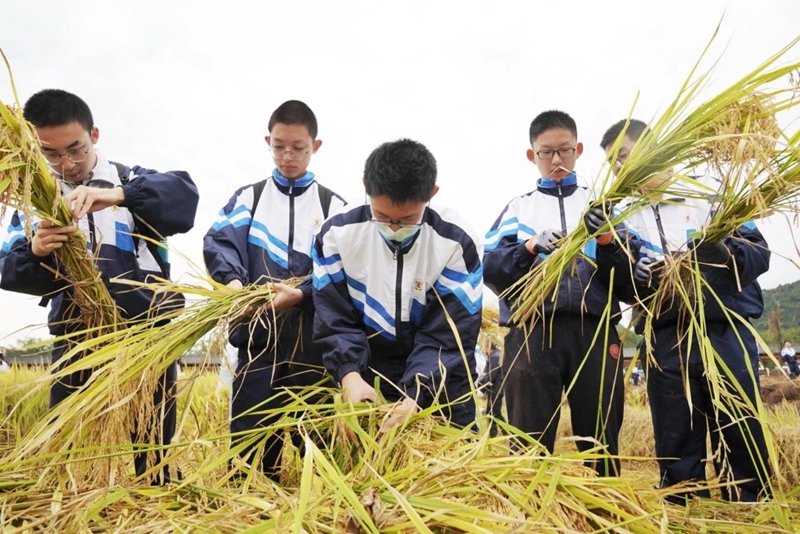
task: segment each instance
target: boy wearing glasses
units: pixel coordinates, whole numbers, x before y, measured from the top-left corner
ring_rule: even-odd
[[[292,100],[280,105],[270,117],[266,141],[276,166],[266,180],[239,188],[220,212],[217,219],[204,238],[204,255],[206,266],[213,279],[236,290],[251,284],[272,284],[275,291],[270,310],[257,316],[244,318],[231,331],[230,342],[238,351],[238,363],[232,389],[230,430],[234,434],[271,426],[279,415],[264,416],[261,411],[280,407],[291,399],[286,395],[280,395],[267,402],[284,388],[311,385],[322,380],[324,373],[320,350],[312,342],[313,308],[311,275],[312,269],[311,251],[314,237],[327,216],[343,209],[345,201],[317,182],[314,173],[307,171],[312,155],[321,147],[322,140],[317,139],[317,120],[312,110],[303,102]],[[283,442],[278,432],[267,437],[259,467],[270,478],[279,481]],[[239,454],[250,463],[258,462],[252,447],[247,447]],[[279,282],[298,277],[305,278],[296,288]],[[240,435],[233,438],[235,444],[249,437]],[[274,312],[282,312],[274,325]]]
[[[314,255],[315,340],[322,344],[325,366],[342,389],[345,402],[378,401],[378,394],[372,385],[379,377],[382,397],[396,403],[382,430],[398,425],[419,409],[438,403],[442,414],[456,424],[465,427],[475,420],[475,406],[471,391],[475,369],[474,348],[480,328],[483,289],[480,244],[461,218],[451,210],[429,207],[429,201],[438,192],[436,161],[424,145],[406,138],[378,146],[367,159],[363,179],[369,203],[328,219],[315,241]]]
[[[46,89],[35,94],[26,102],[23,112],[25,119],[32,123],[41,143],[41,148],[74,219],[72,226],[60,227],[47,220],[34,221],[34,234],[29,241],[25,234],[22,215],[14,213],[0,253],[0,288],[44,297],[41,304],[51,303],[48,319],[50,333],[57,337],[86,329],[73,295],[73,288],[65,278],[53,274],[62,270],[55,254],[76,230],[83,233],[96,260],[96,265],[111,295],[125,318],[134,321],[171,311],[183,305],[182,296],[163,300],[151,291],[117,283],[115,279],[156,282],[150,277],[169,278],[169,265],[157,249],[148,246],[147,241],[133,236],[136,232],[157,239],[192,229],[199,197],[196,187],[187,173],[180,171],[162,173],[137,166],[130,168],[111,162],[95,148],[100,134],[88,105],[76,95],[58,89]],[[157,412],[163,412],[162,421],[149,422],[145,433],[151,443],[169,444],[175,431],[176,415],[173,395],[176,377],[176,366],[171,366],[160,379],[154,400]],[[78,372],[57,380],[51,387],[49,405],[53,408],[88,382],[90,372]],[[81,338],[71,341],[58,341],[54,347],[51,360],[66,366],[69,362],[60,360]],[[147,470],[147,454],[136,454],[135,466],[137,477]],[[159,475],[159,483],[168,480],[167,467]]]
[[[623,391],[619,340],[613,324],[618,321],[619,305],[615,297],[609,298],[607,268],[594,261],[597,246],[611,246],[614,236],[609,232],[590,243],[575,263],[564,270],[557,292],[547,300],[534,325],[511,323],[515,297],[504,296],[500,300],[500,323],[510,328],[505,340],[503,368],[506,405],[510,423],[534,437],[553,452],[563,393],[565,389],[571,409],[573,435],[590,437],[603,445],[607,454],[618,454],[618,437],[623,415]],[[534,191],[514,199],[507,205],[486,236],[484,262],[486,285],[500,296],[532,269],[546,261],[558,245],[558,240],[578,226],[590,200],[589,190],[578,185],[574,166],[584,147],[578,142],[576,122],[563,111],[547,111],[537,116],[530,125],[529,137],[531,144],[526,156],[537,168],[541,176]],[[619,460],[606,460],[587,463],[602,475],[618,475]],[[606,215],[600,207],[587,212],[586,223],[593,234],[604,224]],[[596,442],[581,440],[576,443],[581,451],[595,448]],[[613,321],[608,325],[602,319],[610,305]]]

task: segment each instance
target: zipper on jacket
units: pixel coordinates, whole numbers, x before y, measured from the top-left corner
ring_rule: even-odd
[[[96,253],[95,249],[97,241],[96,238],[95,222],[94,220],[93,213],[88,213],[87,216],[89,226],[90,234],[90,249],[92,253]],[[137,253],[139,252],[135,251]]]
[[[402,305],[402,285],[403,259],[402,244],[398,243],[394,251],[393,257],[397,262],[396,288],[395,295],[396,299],[395,314],[395,320],[396,338],[397,342],[401,342],[401,327],[402,319],[401,315]]]
[[[288,239],[287,262],[288,270],[291,277],[292,274],[292,257],[294,233],[295,208],[294,203],[293,186],[294,182],[290,182],[289,189],[289,200],[290,204],[289,217],[289,230]]]
[[[666,256],[669,252],[668,244],[666,240],[658,207],[658,205],[653,205],[652,207],[658,230],[660,239],[662,246],[663,252]]]
[[[557,182],[557,188],[559,204],[561,221],[562,231],[566,237],[567,231],[566,219],[565,215],[563,198],[562,193],[561,182]]]

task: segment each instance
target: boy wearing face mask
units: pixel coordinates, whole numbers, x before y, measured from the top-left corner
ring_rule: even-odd
[[[463,219],[451,210],[432,207],[428,203],[438,191],[436,161],[424,145],[406,138],[379,146],[367,159],[363,179],[369,203],[328,219],[316,239],[314,251],[315,318],[314,339],[322,346],[325,366],[342,389],[345,401],[378,401],[378,394],[372,385],[379,376],[381,395],[396,405],[383,425],[384,430],[400,423],[418,410],[438,402],[442,414],[458,425],[467,426],[475,420],[475,402],[470,392],[475,370],[474,351],[468,349],[475,346],[480,328],[483,290],[480,243]]]

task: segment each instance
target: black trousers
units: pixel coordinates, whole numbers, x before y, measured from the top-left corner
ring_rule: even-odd
[[[712,450],[716,451],[721,439],[725,445],[714,463],[722,482],[736,482],[736,488],[722,488],[723,499],[750,502],[769,496],[768,482],[771,472],[763,430],[754,413],[742,406],[742,396],[736,391],[734,384],[740,385],[746,399],[755,406],[759,391],[758,354],[756,341],[743,324],[732,325],[725,322],[708,322],[707,328],[711,345],[718,353],[723,363],[718,365],[724,386],[733,397],[721,397],[722,404],[734,417],[715,407],[709,382],[696,339],[691,347],[676,325],[655,329],[653,346],[655,365],[649,364],[647,384],[655,435],[656,452],[659,462],[662,488],[686,481],[705,481],[705,462],[707,455],[707,435],[710,431]],[[688,494],[672,498],[677,502],[684,502]],[[728,367],[729,372],[723,371],[723,364]],[[699,495],[709,495],[706,490]]]
[[[592,344],[596,331],[606,327],[593,317],[582,317],[570,314],[556,314],[531,330],[528,334],[514,326],[506,336],[503,364],[505,400],[510,423],[535,438],[553,452],[559,420],[563,392],[566,388],[574,435],[591,437],[604,445],[608,454],[618,456],[618,438],[623,419],[624,390],[619,339],[613,325],[609,326],[608,341],[604,344],[604,331],[599,331],[597,343]],[[601,475],[614,476],[620,473],[619,459],[605,459],[586,463]],[[577,442],[579,450],[584,451],[597,446],[593,442],[582,440]]]
[[[138,430],[130,434],[133,443],[137,442],[137,435],[145,436],[142,442],[146,444],[169,445],[175,433],[177,414],[175,394],[177,375],[176,365],[172,363],[160,377],[153,396],[154,414],[150,420],[137,420],[133,426]],[[49,405],[51,409],[83,387],[91,376],[91,370],[75,372],[55,380],[51,387]],[[64,354],[72,347],[71,343],[60,341],[55,344],[52,354],[52,363],[59,363],[57,370],[61,370],[81,356],[75,356],[69,359],[63,359]],[[134,463],[136,475],[141,477],[147,470],[147,452],[134,453]],[[165,465],[152,482],[162,484],[170,481],[169,468]],[[161,463],[166,452],[159,450],[154,452],[156,463]]]
[[[318,383],[325,377],[321,356],[316,353],[304,354],[299,351],[292,357],[280,354],[273,348],[251,349],[239,348],[237,371],[233,379],[232,390],[230,431],[235,434],[260,429],[269,429],[283,416],[278,410],[293,401],[290,396],[281,393],[287,388],[302,388]],[[256,456],[260,447],[258,443],[246,446],[239,455],[252,465],[257,464],[262,472],[275,481],[279,481],[284,440],[284,432],[269,430],[264,438],[263,455]],[[250,440],[252,435],[233,436],[232,446]]]

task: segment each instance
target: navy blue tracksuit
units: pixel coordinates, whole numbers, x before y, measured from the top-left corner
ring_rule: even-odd
[[[753,223],[747,223],[721,242],[731,254],[725,266],[709,266],[704,275],[716,298],[704,287],[702,294],[707,340],[718,356],[715,367],[719,372],[724,392],[720,395],[707,376],[710,370],[703,364],[697,338],[690,345],[687,334],[689,321],[697,315],[698,309],[689,309],[684,301],[677,299],[663,304],[652,319],[651,356],[647,373],[647,384],[663,488],[680,482],[705,480],[706,438],[709,431],[713,451],[717,452],[714,462],[722,482],[736,482],[735,488],[722,488],[723,497],[729,500],[752,501],[769,496],[770,467],[762,426],[751,409],[744,407],[745,401],[755,407],[759,393],[758,352],[755,338],[740,320],[726,315],[726,311],[737,313],[746,321],[760,317],[763,311],[763,300],[757,278],[769,269],[770,252],[767,243]],[[631,242],[633,258],[648,256],[658,261],[668,255],[686,253],[689,236],[702,229],[709,219],[711,204],[695,192],[653,204],[632,203],[622,208],[629,211],[628,221],[635,234]],[[620,292],[623,300],[634,303],[648,298],[655,289],[634,284],[628,275],[628,285]],[[636,327],[641,334],[644,323],[643,317]],[[673,498],[682,502],[686,494]],[[725,446],[718,449],[721,439]],[[741,387],[741,394],[734,385]]]

